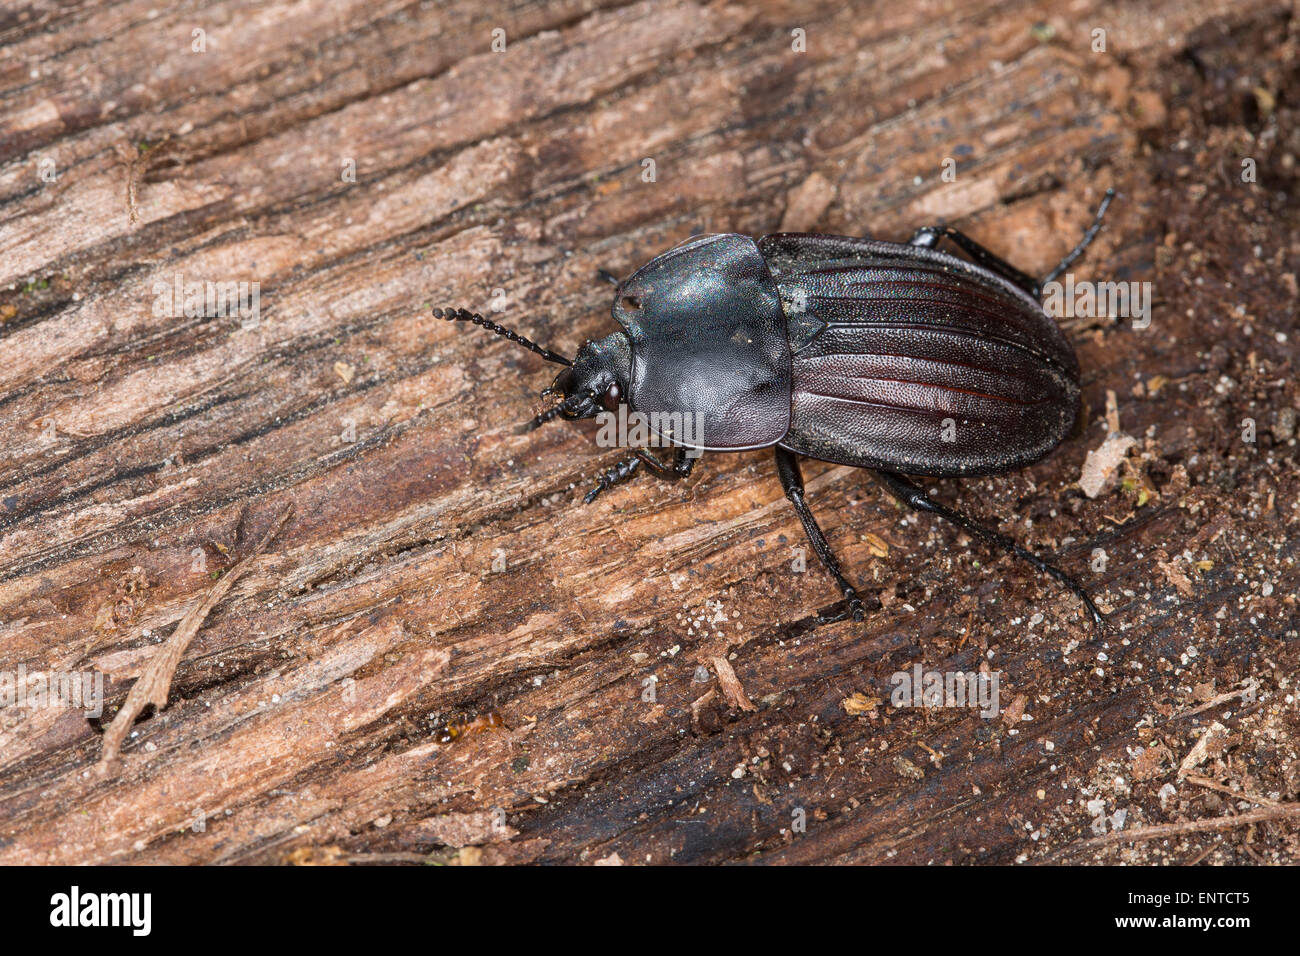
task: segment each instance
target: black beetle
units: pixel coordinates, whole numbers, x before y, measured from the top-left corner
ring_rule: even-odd
[[[1081,598],[1098,629],[1104,620],[1078,581],[1011,540],[934,501],[904,474],[938,477],[984,475],[1017,469],[1046,456],[1072,430],[1080,407],[1079,366],[1070,344],[1041,304],[1041,290],[1079,257],[1096,235],[1115,191],[1108,190],[1091,226],[1068,256],[1040,283],[954,228],[921,227],[906,244],[854,237],[788,233],[755,239],[737,234],[695,236],[652,260],[622,283],[602,269],[601,276],[618,287],[611,314],[622,329],[582,347],[572,361],[465,309],[434,309],[437,318],[474,322],[566,367],[542,395],[559,394],[563,400],[531,421],[530,428],[555,418],[584,419],[623,404],[646,416],[659,438],[675,447],[674,461],[668,465],[644,449],[607,471],[586,497],[587,502],[644,466],[661,479],[687,478],[700,453],[774,447],[778,474],[815,551],[842,591],[850,614],[860,621],[865,611],[808,507],[796,454],[870,469],[885,488],[912,509],[940,516],[1053,576]],[[692,437],[672,427],[686,415],[704,424]],[[947,237],[970,256],[973,262],[935,249]]]

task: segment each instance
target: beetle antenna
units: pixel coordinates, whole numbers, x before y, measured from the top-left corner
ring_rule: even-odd
[[[461,308],[435,308],[431,311],[434,317],[451,321],[468,321],[525,347],[549,361],[566,366],[571,366],[573,361],[534,343],[530,340],[487,319],[481,315]]]

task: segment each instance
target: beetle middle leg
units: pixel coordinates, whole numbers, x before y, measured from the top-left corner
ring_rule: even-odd
[[[653,474],[662,480],[676,481],[685,479],[690,475],[699,456],[690,456],[684,446],[676,446],[673,463],[668,466],[651,453],[642,449],[637,451],[636,455],[623,461],[606,471],[591,490],[584,497],[584,502],[590,504],[604,491],[631,478],[643,464]]]
[[[918,229],[909,241],[910,245],[933,249],[942,238],[948,238],[966,252],[980,265],[1013,283],[1035,298],[1040,297],[1040,288],[1038,280],[1017,268],[963,233],[950,227],[931,226]]]
[[[1049,274],[1040,280],[1026,274],[963,233],[950,227],[929,226],[918,229],[909,240],[910,245],[932,249],[936,247],[941,238],[948,238],[969,254],[981,265],[1023,289],[1036,299],[1042,299],[1042,287],[1053,281],[1080,257],[1095,238],[1101,227],[1103,218],[1115,194],[1115,189],[1108,188],[1091,224],[1079,242]]]
[[[858,621],[865,619],[865,608],[855,589],[845,577],[836,558],[816,521],[806,500],[802,475],[795,454],[778,446],[775,451],[777,470],[786,495],[796,510],[811,545],[827,570],[837,582],[848,605],[849,616]],[[826,620],[827,624],[844,618],[841,617]]]
[[[1091,225],[1079,242],[1063,260],[1045,277],[1041,281],[1037,289],[1041,293],[1041,287],[1053,281],[1081,256],[1097,235],[1101,227],[1103,218],[1115,194],[1114,188],[1108,188]]]
[[[1060,569],[1044,561],[1006,536],[977,524],[959,512],[933,501],[922,489],[900,474],[884,471],[872,472],[886,489],[907,506],[915,510],[935,514],[1007,552],[1028,562],[1040,571],[1052,576],[1082,600],[1096,627],[1100,631],[1104,625],[1104,619],[1085,589],[1072,577]]]

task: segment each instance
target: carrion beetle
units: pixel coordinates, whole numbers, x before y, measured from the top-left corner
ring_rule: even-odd
[[[843,593],[849,615],[861,621],[865,608],[818,526],[806,499],[797,455],[870,469],[883,487],[912,509],[937,515],[1057,579],[1080,598],[1098,629],[1105,619],[1077,580],[1002,535],[935,501],[905,475],[956,477],[1004,473],[1043,458],[1073,429],[1080,403],[1079,366],[1067,338],[1042,305],[1042,288],[1066,270],[1095,238],[1115,191],[1108,190],[1089,229],[1069,254],[1039,282],[957,230],[940,226],[923,227],[906,243],[819,234],[778,233],[757,239],[737,234],[695,236],[653,259],[625,281],[601,272],[617,288],[611,312],[620,330],[585,344],[571,360],[465,309],[433,309],[437,318],[473,322],[565,367],[542,395],[560,395],[561,401],[529,422],[532,428],[558,417],[581,420],[625,404],[656,422],[679,422],[685,415],[703,424],[690,435],[660,426],[657,437],[676,448],[670,464],[643,448],[603,474],[585,501],[644,469],[667,481],[687,478],[700,454],[774,447],[778,475],[814,550]],[[945,253],[936,247],[946,237],[971,259]]]

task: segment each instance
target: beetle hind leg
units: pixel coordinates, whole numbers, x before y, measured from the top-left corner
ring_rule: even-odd
[[[811,545],[825,567],[838,584],[848,605],[848,616],[859,621],[865,619],[865,607],[854,588],[845,577],[836,558],[815,519],[807,502],[801,473],[795,454],[778,446],[775,453],[778,473],[786,495],[796,510]],[[823,623],[831,623],[845,619],[841,616],[836,618],[823,619]]]
[[[604,491],[631,478],[643,465],[653,474],[662,480],[676,481],[685,479],[690,475],[699,456],[688,456],[686,448],[677,445],[672,465],[666,465],[651,453],[642,449],[637,451],[636,455],[623,461],[606,471],[591,490],[584,497],[584,503],[591,504]]]
[[[922,489],[900,474],[884,471],[872,472],[886,489],[903,503],[912,509],[937,515],[1008,553],[1025,560],[1038,570],[1053,577],[1078,597],[1084,604],[1097,630],[1103,630],[1104,618],[1082,585],[1067,573],[1043,560],[1008,537],[978,524],[959,512],[933,501]]]

